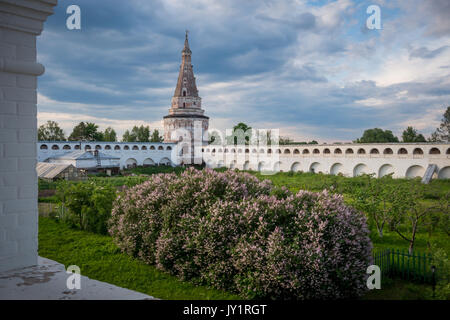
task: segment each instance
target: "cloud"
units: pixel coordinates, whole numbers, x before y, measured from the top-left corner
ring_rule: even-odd
[[[434,50],[430,50],[426,47],[422,47],[415,49],[411,51],[409,57],[411,58],[409,59],[414,58],[431,59],[442,53],[449,48],[448,44]]]
[[[309,12],[305,12],[300,14],[292,20],[290,19],[287,20],[285,19],[276,18],[260,14],[255,17],[256,19],[260,19],[266,22],[273,23],[277,25],[285,25],[293,28],[300,31],[303,30],[313,30],[316,26],[316,16]]]
[[[436,0],[432,1],[423,1],[423,7],[429,16],[433,17],[432,18],[426,28],[426,33],[433,36],[440,37],[447,37],[450,33],[450,2],[446,0]]]

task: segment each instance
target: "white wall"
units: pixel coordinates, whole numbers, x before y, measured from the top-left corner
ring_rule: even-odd
[[[450,143],[397,143],[395,144],[353,144],[331,145],[288,145],[275,148],[248,146],[208,146],[204,148],[204,159],[208,166],[213,167],[224,166],[242,169],[260,170],[261,162],[265,164],[266,169],[271,170],[278,169],[282,171],[297,171],[310,172],[312,167],[318,172],[333,174],[341,173],[350,177],[364,173],[375,173],[376,178],[394,171],[394,177],[401,178],[415,176],[422,176],[429,164],[436,164],[438,168],[438,178],[450,178]],[[357,152],[364,149],[364,153]],[[267,153],[270,148],[272,153]]]
[[[91,142],[81,142],[81,150],[86,150],[86,146],[90,146],[90,150],[94,150],[97,146],[99,152],[116,157],[120,157],[120,167],[123,168],[127,166],[127,160],[129,163],[134,159],[138,166],[142,166],[144,162],[148,163],[152,161],[157,164],[164,162],[168,159],[172,160],[173,152],[175,152],[176,143],[144,143],[138,142],[134,143],[114,142],[104,142],[95,141]],[[53,142],[51,141],[41,141],[33,148],[37,149],[38,161],[44,161],[51,157],[61,155],[76,150],[75,148],[80,146],[80,142],[64,141]],[[47,147],[47,149],[43,149],[43,147]]]
[[[36,77],[44,72],[44,67],[36,61],[36,36],[41,33],[44,22],[56,4],[56,0],[17,0],[0,2],[0,271],[33,265],[37,263],[37,192],[36,153],[35,142],[37,138],[36,83]]]

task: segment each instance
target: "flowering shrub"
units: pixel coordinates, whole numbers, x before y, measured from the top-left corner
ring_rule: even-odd
[[[250,174],[230,171],[219,173],[209,169],[203,170],[188,169],[179,176],[172,174],[155,175],[149,181],[130,189],[114,203],[109,231],[117,244],[123,251],[182,278],[238,293],[245,298],[313,299],[356,297],[363,293],[365,286],[365,273],[367,266],[371,264],[371,244],[365,218],[362,214],[344,205],[340,195],[329,195],[326,191],[319,193],[301,191],[294,195],[284,188],[276,189],[267,181],[260,181]]]

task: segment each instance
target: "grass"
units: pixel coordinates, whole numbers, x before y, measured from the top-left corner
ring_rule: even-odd
[[[414,251],[422,253],[428,253],[429,251],[428,243],[434,243],[437,247],[442,248],[448,253],[450,253],[450,242],[447,235],[441,232],[435,232],[430,236],[425,232],[420,232],[416,234],[416,238],[414,246]],[[390,248],[407,250],[409,246],[409,243],[401,238],[397,233],[393,232],[385,231],[382,238],[379,237],[375,230],[372,230],[370,237],[374,246],[374,250],[376,251]]]
[[[39,255],[64,264],[66,268],[70,265],[76,265],[80,267],[82,274],[91,278],[147,294],[162,299],[192,300],[196,299],[205,300],[214,299],[218,300],[239,299],[236,295],[202,286],[197,286],[191,283],[178,280],[177,278],[159,270],[153,266],[147,265],[123,253],[115,246],[110,237],[73,229],[62,223],[46,217],[39,217]]]
[[[348,195],[352,193],[354,189],[367,183],[367,177],[362,176],[356,177],[347,177],[335,175],[295,172],[281,172],[271,175],[264,175],[258,172],[252,171],[248,171],[260,179],[267,179],[272,181],[274,185],[281,186],[285,186],[293,192],[297,192],[301,189],[313,191],[321,191],[324,189],[328,189],[332,186],[338,187],[338,190],[343,193]],[[444,196],[450,192],[450,179],[433,179],[426,187],[426,199],[436,200]],[[421,180],[419,178],[413,179],[405,179],[398,178],[394,179],[386,180],[386,182],[395,186],[398,185],[409,185],[412,183],[417,183]]]
[[[409,282],[404,280],[384,278],[382,282],[381,289],[377,290],[378,289],[370,290],[361,300],[427,300],[431,299],[432,291],[431,285],[422,284]]]

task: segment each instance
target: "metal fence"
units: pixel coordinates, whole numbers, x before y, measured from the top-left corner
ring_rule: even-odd
[[[382,275],[392,278],[398,278],[426,283],[433,283],[433,275],[434,271],[432,267],[432,258],[430,254],[413,252],[411,255],[407,250],[393,249],[386,249],[373,254],[374,264],[380,267]]]

